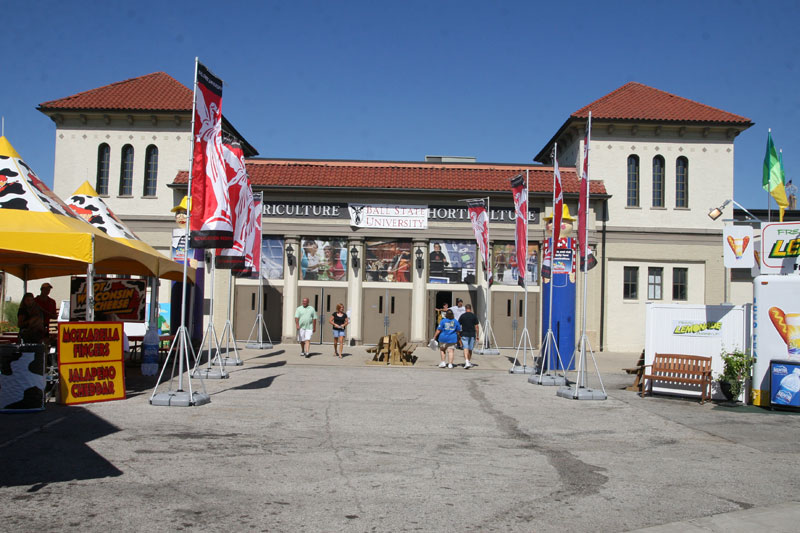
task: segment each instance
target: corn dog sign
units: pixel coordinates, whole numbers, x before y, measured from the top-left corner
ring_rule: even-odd
[[[726,268],[752,268],[754,265],[754,245],[753,230],[752,226],[726,226],[723,232],[723,250],[724,264]]]
[[[61,402],[70,405],[124,399],[125,391],[123,356],[123,322],[63,322],[59,323],[58,346],[60,392]]]

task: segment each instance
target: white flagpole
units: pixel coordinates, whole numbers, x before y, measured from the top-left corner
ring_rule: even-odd
[[[554,169],[553,174],[553,231],[551,231],[551,243],[549,255],[550,261],[548,328],[544,342],[540,348],[541,366],[537,377],[535,373],[528,378],[529,383],[550,386],[566,385],[566,374],[560,352],[553,333],[552,322],[554,275],[554,261],[558,243],[555,238],[557,201],[556,194],[556,178],[555,165],[557,165],[557,143],[555,143],[553,150]],[[558,375],[556,370],[556,375],[550,374],[549,362],[553,350],[555,350],[558,362],[564,375]],[[563,197],[563,186],[562,188],[562,199]]]
[[[581,178],[585,180],[586,192],[585,205],[582,206],[584,225],[579,236],[581,240],[580,246],[585,248],[582,257],[578,260],[583,262],[583,280],[581,312],[582,316],[581,334],[578,348],[579,356],[578,361],[577,378],[574,388],[567,386],[558,391],[557,395],[562,397],[583,400],[605,400],[607,397],[597,364],[586,333],[588,289],[588,263],[589,253],[588,238],[590,193],[589,170],[588,161],[591,137],[591,120],[592,116],[590,110],[589,115],[585,140],[583,168],[585,166],[585,175]],[[602,392],[587,389],[587,362],[586,357],[587,349],[593,360]]]
[[[187,195],[187,220],[184,233],[184,255],[181,302],[181,322],[158,378],[150,399],[150,405],[175,406],[185,406],[202,405],[210,402],[210,396],[206,393],[204,384],[201,379],[203,393],[193,393],[191,379],[187,379],[189,388],[188,397],[183,390],[183,373],[190,368],[189,353],[195,358],[195,354],[186,325],[186,303],[188,264],[190,260],[189,253],[189,232],[192,205],[191,198],[194,142],[197,85],[199,58],[195,57],[194,81],[192,105],[191,136],[191,152],[189,160],[188,190]],[[173,355],[178,361],[178,389],[173,392],[171,387],[174,376],[174,362],[169,392],[157,394],[157,390],[170,359]]]

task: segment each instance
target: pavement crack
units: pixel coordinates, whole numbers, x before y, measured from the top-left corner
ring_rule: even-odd
[[[331,409],[335,406],[336,398],[340,389],[335,394],[329,398],[325,410],[325,424],[326,440],[335,457],[337,467],[339,474],[344,480],[347,487],[353,495],[353,500],[357,509],[359,514],[364,515],[364,511],[358,489],[353,482],[349,474],[348,469],[344,467],[343,451],[336,443],[334,432],[331,426]]]
[[[533,450],[547,458],[550,464],[555,470],[561,483],[561,488],[550,496],[559,499],[574,496],[585,497],[599,492],[600,488],[608,481],[608,477],[602,473],[605,469],[582,461],[569,451],[552,447],[541,439],[522,430],[516,419],[500,411],[493,406],[480,388],[478,380],[470,380],[468,384],[470,395],[478,404],[483,411],[493,417],[498,428],[509,437],[522,443],[524,447]]]

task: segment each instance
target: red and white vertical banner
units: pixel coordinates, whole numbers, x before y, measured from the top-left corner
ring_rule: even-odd
[[[245,257],[247,250],[247,240],[252,232],[253,202],[253,196],[250,181],[247,173],[243,151],[237,142],[231,145],[223,144],[223,154],[226,170],[233,225],[233,247],[222,249],[217,249],[217,258],[216,267],[223,269],[243,269],[245,265]]]
[[[520,174],[511,180],[512,191],[515,209],[516,221],[515,242],[517,267],[520,273],[518,277],[518,283],[524,287],[526,282],[524,273],[527,263],[527,237],[528,215],[528,193],[526,180],[524,176]]]
[[[556,155],[555,148],[553,157],[554,163],[553,207],[551,231],[552,231],[552,242],[548,243],[546,242],[544,248],[542,270],[542,275],[545,279],[550,277],[554,253],[558,246],[563,212],[563,192],[560,172]]]
[[[248,234],[244,268],[241,272],[234,270],[234,275],[241,277],[249,277],[253,275],[260,275],[261,269],[262,227],[262,215],[263,205],[262,194],[254,195],[254,200],[252,204],[251,230]]]
[[[487,282],[492,285],[492,276],[491,263],[489,255],[489,218],[486,203],[484,199],[467,199],[469,216],[477,243],[485,268]]]
[[[563,193],[561,177],[557,159],[554,158],[554,175],[553,216],[553,242],[555,246],[559,242],[563,211]]]
[[[581,271],[585,271],[588,258],[588,220],[589,198],[589,157],[591,137],[591,113],[590,111],[584,139],[583,159],[582,170],[580,178],[580,190],[578,216],[578,236]]]
[[[221,128],[222,81],[209,71],[205,66],[198,62],[196,74],[194,127],[193,134],[193,159],[191,176],[190,247],[198,249],[207,248],[230,248],[233,244],[233,224],[228,189],[228,181],[224,161]]]

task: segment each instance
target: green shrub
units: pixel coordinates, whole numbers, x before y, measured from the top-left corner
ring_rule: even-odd
[[[1,318],[6,322],[16,325],[17,323],[17,317],[20,304],[19,302],[7,301],[4,306],[4,316]]]

